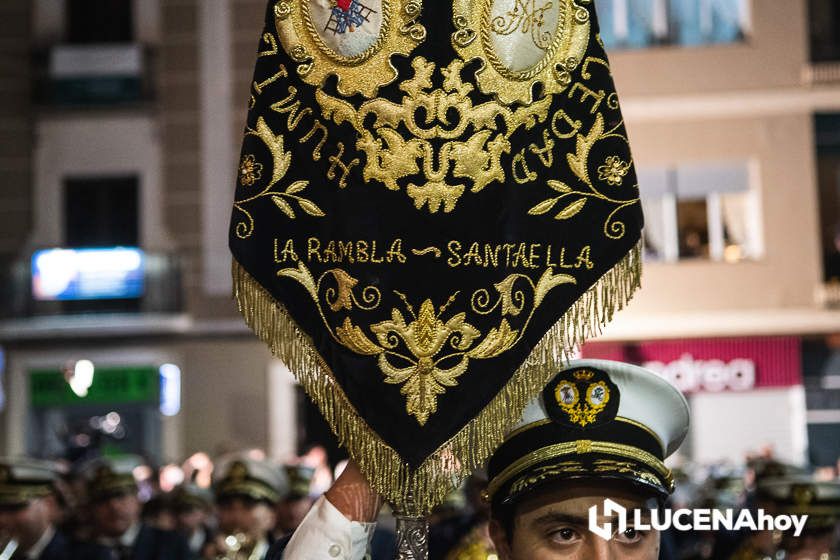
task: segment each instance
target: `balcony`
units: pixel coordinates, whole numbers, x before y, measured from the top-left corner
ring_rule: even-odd
[[[35,54],[36,81],[35,86],[35,102],[42,106],[49,107],[102,108],[102,107],[135,105],[150,101],[153,97],[153,52],[136,43],[108,44],[61,44]]]
[[[118,255],[95,255],[87,257],[88,265],[96,258],[92,268],[86,270],[67,261],[56,261],[56,255],[64,259],[60,253],[74,253],[72,250],[57,249],[42,252],[53,254],[53,262],[49,269],[38,262],[38,251],[32,259],[27,257],[0,264],[0,282],[6,289],[0,291],[0,320],[7,327],[14,323],[21,327],[31,324],[49,325],[102,322],[103,318],[110,318],[107,323],[119,324],[121,320],[132,324],[149,317],[161,317],[176,318],[184,309],[181,276],[182,265],[176,255],[135,252],[136,262],[127,267],[115,262],[126,257]]]

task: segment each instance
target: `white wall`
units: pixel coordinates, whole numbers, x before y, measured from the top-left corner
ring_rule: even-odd
[[[754,453],[767,446],[772,446],[776,457],[789,463],[805,465],[807,455],[806,405],[804,387],[799,386],[788,388],[759,389],[742,393],[703,393],[692,395],[689,400],[691,409],[691,447],[692,459],[704,463],[727,461],[741,465],[747,453]]]
[[[113,115],[102,114],[94,118],[83,115],[46,118],[37,123],[36,138],[34,180],[34,198],[39,201],[34,207],[34,226],[30,241],[31,246],[56,246],[64,243],[63,180],[69,176],[98,176],[136,174],[139,179],[140,214],[139,219],[141,245],[147,250],[164,251],[172,249],[162,221],[162,170],[159,128],[153,117],[140,114]]]
[[[55,44],[63,41],[65,34],[65,19],[66,5],[65,0],[34,0],[33,21],[33,33],[36,44],[43,46]],[[147,45],[157,44],[160,40],[160,7],[159,0],[134,0],[133,9],[135,38],[137,42]]]

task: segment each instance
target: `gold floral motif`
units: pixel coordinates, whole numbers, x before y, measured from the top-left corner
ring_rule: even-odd
[[[400,309],[392,308],[388,319],[368,323],[369,335],[362,326],[354,324],[347,314],[357,308],[362,311],[375,311],[380,308],[382,296],[375,286],[366,286],[357,297],[358,281],[342,269],[329,269],[316,280],[302,260],[298,262],[297,267],[280,269],[276,275],[291,279],[302,285],[315,303],[324,324],[335,341],[356,354],[378,357],[377,363],[388,384],[402,385],[400,391],[406,398],[406,412],[422,426],[437,411],[437,398],[458,384],[458,378],[466,372],[471,359],[488,359],[506,352],[520,341],[535,312],[549,291],[563,284],[576,284],[575,277],[564,274],[554,274],[552,266],[546,269],[536,284],[525,274],[514,274],[494,285],[496,296],[484,289],[476,291],[470,300],[470,312],[480,315],[499,314],[499,323],[484,334],[468,322],[466,311],[447,313],[448,309],[459,300],[457,291],[439,308],[427,297],[416,311],[404,294],[394,292],[402,300],[408,317]]]
[[[613,186],[621,186],[624,178],[628,173],[632,164],[624,162],[619,156],[609,156],[606,160],[604,165],[598,166],[599,179]]]
[[[437,66],[419,56],[412,61],[415,75],[398,86],[406,94],[399,105],[383,98],[365,102],[358,108],[321,90],[315,94],[325,117],[339,124],[346,122],[352,125],[360,135],[356,146],[367,155],[363,176],[366,181],[378,181],[391,191],[404,188],[418,210],[425,208],[431,213],[452,212],[470,182],[470,192],[476,193],[495,182],[505,182],[505,172],[500,162],[501,155],[510,151],[509,137],[521,127],[529,128],[547,120],[551,99],[547,97],[527,107],[510,108],[495,101],[474,105],[469,96],[474,87],[460,78],[465,62],[455,59],[442,71],[443,88],[434,90],[432,79]],[[426,179],[424,184],[403,183],[402,179],[422,172]],[[503,132],[497,130],[499,116],[506,126]],[[407,139],[400,130],[402,124],[410,135]],[[433,147],[435,141],[442,141],[438,148]],[[464,181],[453,181],[450,176]]]
[[[626,208],[639,203],[639,198],[621,199],[604,194],[594,183],[589,173],[587,162],[593,146],[599,141],[610,138],[618,138],[626,143],[627,139],[619,133],[620,123],[610,130],[605,131],[603,114],[598,113],[588,134],[577,133],[575,153],[568,153],[566,159],[569,167],[584,184],[586,189],[578,190],[558,180],[547,180],[546,185],[560,195],[545,199],[530,209],[528,215],[539,216],[550,213],[562,201],[568,203],[553,217],[558,220],[568,220],[577,216],[590,200],[597,199],[614,207],[604,222],[603,232],[609,239],[620,239],[625,235],[626,227],[623,222],[615,218],[616,214]],[[617,160],[618,166],[623,173],[621,180],[629,171],[632,164],[623,162],[616,156],[612,156]],[[599,171],[599,180],[612,184],[610,180],[611,175],[601,178],[601,172],[607,166],[600,166]],[[607,163],[613,173],[614,169],[609,157]]]
[[[240,184],[244,186],[253,186],[257,180],[261,179],[263,166],[261,163],[256,162],[254,154],[248,154],[243,156],[239,168]]]
[[[255,136],[264,143],[272,155],[273,161],[273,175],[267,186],[258,193],[242,199],[235,200],[233,207],[244,216],[235,226],[235,233],[241,239],[247,239],[253,234],[255,223],[252,215],[246,206],[259,199],[270,198],[274,205],[290,219],[296,219],[297,215],[292,204],[296,204],[303,212],[313,217],[324,217],[325,213],[312,201],[300,195],[309,185],[309,181],[295,181],[280,192],[274,188],[284,179],[292,162],[292,154],[284,148],[284,140],[282,135],[275,135],[262,117],[258,121],[256,129],[246,129],[246,136]],[[246,155],[240,167],[240,180],[244,186],[251,186],[257,180],[262,178],[263,165],[256,162],[254,155]]]
[[[466,63],[477,58],[484,62],[483,67],[476,71],[476,80],[482,93],[496,96],[502,103],[509,104],[516,102],[528,104],[534,102],[533,85],[541,83],[547,97],[562,92],[571,82],[571,73],[580,63],[588,47],[591,24],[588,11],[583,4],[589,4],[591,0],[558,0],[557,18],[552,30],[545,30],[545,11],[551,7],[547,3],[538,8],[534,0],[518,0],[513,10],[507,14],[508,18],[493,17],[493,7],[496,0],[453,0],[453,20],[456,30],[452,37],[453,48]],[[514,70],[501,59],[494,44],[494,35],[510,35],[516,28],[533,33],[535,45],[544,52],[544,56],[531,66],[520,70]]]
[[[409,304],[408,309],[414,320],[408,324],[399,310],[393,309],[391,319],[372,325],[371,330],[376,336],[381,347],[386,350],[379,355],[379,367],[385,375],[387,384],[402,384],[401,393],[407,397],[406,412],[415,417],[420,425],[424,425],[437,408],[437,397],[445,392],[445,388],[457,385],[457,379],[466,371],[469,361],[465,352],[482,333],[466,321],[466,314],[461,312],[444,322],[439,318],[445,310],[446,304],[437,311],[431,300],[427,299],[421,305],[416,315]],[[438,357],[447,343],[459,353],[451,367],[445,368],[441,364],[451,356]],[[410,356],[395,351],[402,344],[409,350]],[[406,363],[404,368],[393,364],[394,359]]]
[[[426,29],[417,22],[422,8],[421,0],[381,0],[382,22],[379,35],[375,42],[360,54],[353,56],[345,56],[330,48],[321,37],[313,22],[310,7],[311,0],[283,0],[275,8],[275,23],[280,41],[287,53],[298,64],[297,71],[303,81],[314,86],[321,86],[328,75],[338,76],[337,89],[341,95],[348,96],[359,94],[369,98],[375,97],[379,88],[392,82],[397,78],[397,72],[389,59],[394,55],[408,56],[426,37]]]

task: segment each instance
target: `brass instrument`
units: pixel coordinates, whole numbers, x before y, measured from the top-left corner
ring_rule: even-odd
[[[220,544],[223,544],[222,553],[216,556],[215,560],[261,560],[264,552],[259,545],[260,543],[248,535],[242,532],[225,535]],[[1,556],[0,560],[4,560]]]

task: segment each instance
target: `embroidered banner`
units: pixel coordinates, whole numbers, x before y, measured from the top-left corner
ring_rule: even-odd
[[[598,37],[594,6],[589,0],[460,0],[423,3],[419,0],[282,0],[270,2],[255,72],[230,230],[235,295],[246,321],[290,367],[377,490],[396,505],[422,514],[441,500],[450,488],[488,457],[529,399],[539,392],[576,345],[598,330],[631,296],[639,282],[642,215],[633,163],[606,56]]]

